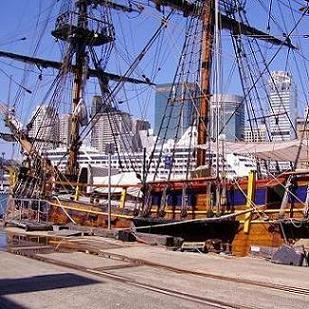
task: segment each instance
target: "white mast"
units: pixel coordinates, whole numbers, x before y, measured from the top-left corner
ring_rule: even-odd
[[[214,82],[214,88],[216,96],[215,104],[217,105],[215,107],[216,111],[216,120],[215,118],[216,124],[216,177],[219,178],[219,163],[220,147],[219,142],[220,120],[220,85],[220,40],[219,17],[219,0],[215,0],[215,40],[214,44],[215,48],[215,68],[214,73],[215,71]]]

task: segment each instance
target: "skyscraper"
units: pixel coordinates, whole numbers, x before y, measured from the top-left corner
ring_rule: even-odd
[[[118,110],[113,109],[112,111],[107,112],[107,111],[98,113],[93,120],[93,125],[91,135],[91,146],[97,149],[102,152],[105,152],[109,144],[113,144],[115,149],[116,144],[119,151],[128,151],[133,149],[133,139],[132,124],[132,120],[129,114]]]
[[[269,100],[271,108],[269,123],[271,135],[273,141],[282,141],[291,140],[296,138],[297,104],[297,95],[296,88],[293,82],[292,77],[288,72],[280,71],[275,71],[274,73],[273,71],[269,80]]]
[[[258,126],[246,127],[245,126],[244,135],[244,141],[250,143],[262,142],[266,142],[267,140],[267,129],[264,123],[260,123]]]
[[[211,97],[210,102],[210,126],[211,136],[215,138],[217,134],[217,107],[217,101],[219,105],[219,134],[225,135],[225,141],[236,141],[244,139],[245,121],[245,109],[243,99],[243,97],[237,95],[223,94],[216,94]]]
[[[57,147],[59,142],[59,117],[55,110],[51,107],[47,105],[41,105],[33,112],[32,118],[30,122],[27,126],[29,131],[28,133],[30,137],[31,137],[40,141],[35,141],[35,145],[38,145],[41,150],[45,150],[52,149]]]
[[[68,146],[70,138],[71,127],[72,123],[72,115],[70,114],[64,114],[59,117],[59,136],[61,143],[62,141],[62,146]]]
[[[95,95],[94,97],[93,95],[92,101],[91,112],[91,116],[93,116],[98,113],[101,112],[102,107],[103,105],[103,101],[101,96]]]
[[[137,151],[142,150],[142,143],[140,133],[140,131],[146,131],[150,129],[150,124],[148,121],[140,119],[134,118],[132,118],[132,124],[133,142],[134,150]]]
[[[159,135],[162,139],[166,133],[166,139],[175,138],[176,132],[178,130],[178,139],[182,136],[188,127],[193,125],[195,110],[193,101],[199,102],[196,98],[196,87],[193,83],[182,85],[177,87],[170,83],[166,84],[157,85],[155,99],[155,115],[154,134]],[[170,99],[171,94],[174,99]]]

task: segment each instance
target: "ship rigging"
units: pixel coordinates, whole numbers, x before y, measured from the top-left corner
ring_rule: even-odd
[[[295,55],[300,55],[306,67],[306,59],[292,38],[307,14],[306,6],[295,12],[295,5],[288,8],[294,23],[292,27],[287,27],[279,36],[270,34],[271,26],[279,27],[273,2],[266,9],[268,18],[266,31],[251,26],[246,12],[249,5],[246,1],[209,0],[183,1],[171,0],[143,2],[132,1],[122,2],[91,0],[63,0],[51,34],[61,47],[62,61],[57,61],[0,50],[0,57],[26,63],[29,67],[36,66],[40,71],[51,68],[56,71],[56,76],[43,99],[49,102],[46,109],[49,115],[32,138],[29,134],[42,109],[37,109],[27,126],[22,126],[16,115],[14,106],[3,105],[1,109],[12,136],[21,146],[25,159],[12,193],[12,208],[24,206],[31,215],[32,203],[24,205],[24,198],[46,201],[46,220],[89,223],[104,227],[106,214],[105,192],[98,190],[106,184],[94,184],[90,176],[91,170],[79,168],[78,159],[81,147],[99,120],[103,110],[107,116],[106,121],[113,134],[108,146],[114,145],[117,154],[126,153],[128,160],[118,162],[121,170],[123,164],[129,164],[142,181],[131,185],[139,190],[138,194],[132,195],[127,209],[125,203],[129,184],[122,187],[119,207],[113,205],[114,226],[128,226],[128,220],[134,218],[135,226],[144,225],[152,231],[182,234],[186,229],[190,230],[189,237],[219,238],[226,242],[233,243],[237,252],[246,253],[249,244],[263,242],[279,244],[286,233],[278,228],[278,223],[287,213],[287,229],[291,229],[292,220],[307,220],[308,198],[304,191],[308,184],[307,174],[295,171],[302,152],[304,133],[300,138],[294,161],[289,171],[278,176],[270,173],[266,163],[267,178],[258,179],[256,171],[252,171],[247,178],[236,182],[228,180],[220,169],[220,157],[225,157],[224,139],[221,146],[220,137],[233,115],[223,123],[220,117],[223,111],[219,101],[223,83],[222,76],[223,71],[221,58],[224,47],[222,33],[229,33],[231,41],[228,46],[235,56],[231,68],[232,75],[238,70],[243,98],[240,106],[245,106],[251,131],[257,128],[259,119],[266,119],[264,99],[269,105],[270,114],[278,123],[282,116],[286,116],[292,132],[296,133],[295,125],[281,101],[282,111],[277,113],[271,98],[266,89],[266,77],[270,78],[273,93],[280,94],[270,69],[280,52],[285,51],[287,69],[290,58],[296,62],[296,71],[300,71]],[[128,84],[153,89],[156,82],[155,77],[161,69],[156,58],[150,62],[152,69],[143,71],[141,67],[151,53],[162,56],[164,45],[163,37],[175,16],[185,19],[183,43],[172,86],[153,147],[146,162],[146,156],[141,170],[132,159],[135,150],[131,142],[128,124],[120,110],[118,98],[121,94],[126,99],[128,94],[122,93]],[[109,63],[116,45],[117,31],[113,20],[116,14],[140,16],[155,10],[159,20],[139,52],[132,57],[126,57],[127,67],[119,74],[108,71]],[[50,141],[42,139],[42,134],[55,128],[58,114],[64,101],[70,106],[70,133],[67,150],[63,158],[66,162],[66,169],[64,173],[53,164],[42,150],[42,146]],[[181,137],[181,124],[184,108],[189,99],[194,108],[190,122],[189,144],[195,150],[187,154],[187,168],[184,179],[175,181],[171,178],[178,142]],[[168,175],[164,182],[156,179],[172,124],[173,137]],[[96,80],[95,85],[103,102],[88,118],[87,99],[87,88],[91,79]],[[18,101],[22,92],[32,93],[24,84],[18,88]],[[265,124],[270,142],[276,142],[275,135]],[[261,43],[274,47],[275,51],[269,55]],[[149,181],[145,176],[154,167],[153,179]],[[193,153],[197,168],[190,171]],[[255,235],[267,225],[267,229],[260,238]],[[215,107],[210,125],[211,101]],[[282,4],[278,0],[277,9],[281,14]],[[75,212],[76,219],[67,211]],[[40,72],[38,83],[44,77]],[[120,117],[122,122],[115,121],[115,117]],[[217,150],[211,151],[214,142]],[[305,89],[303,78],[300,86]],[[213,159],[217,164],[213,170]],[[307,114],[303,132],[307,124]],[[246,237],[246,245],[241,241]],[[183,228],[177,229],[178,224]]]

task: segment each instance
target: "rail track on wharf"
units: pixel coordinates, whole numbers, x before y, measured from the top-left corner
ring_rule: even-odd
[[[228,276],[219,275],[208,273],[201,272],[188,270],[156,263],[150,262],[142,259],[130,258],[126,256],[107,252],[102,251],[99,255],[100,256],[108,258],[113,258],[128,262],[137,264],[147,266],[164,269],[173,272],[190,275],[208,278],[218,280],[243,284],[265,288],[269,288],[274,290],[303,295],[309,296],[309,289],[305,288],[288,286],[279,284],[270,283],[247,279]]]
[[[145,283],[123,276],[113,273],[109,270],[90,268],[66,262],[53,259],[44,254],[37,255],[38,251],[24,251],[22,250],[17,253],[36,260],[73,269],[97,276],[103,277],[129,285],[142,288],[143,289],[171,296],[196,303],[211,306],[215,308],[257,308],[259,307],[245,306],[236,304],[232,304],[198,295],[194,295]],[[309,296],[309,289],[278,284],[264,282],[241,278],[213,274],[183,269],[155,263],[140,259],[127,257],[128,256],[107,252],[100,250],[100,252],[87,252],[102,258],[120,260],[128,263],[128,266],[145,266],[162,269],[168,271],[176,273],[195,276],[224,281],[270,289],[285,293],[290,293],[298,295]],[[123,266],[118,267],[123,269]],[[113,270],[117,269],[117,267],[112,269]]]
[[[222,301],[202,296],[189,294],[184,292],[174,290],[160,287],[155,285],[140,282],[136,280],[123,276],[117,275],[107,271],[103,271],[89,268],[78,265],[52,259],[41,255],[39,256],[35,254],[33,255],[28,255],[27,253],[26,257],[32,259],[47,263],[72,269],[93,275],[105,278],[125,284],[129,285],[149,291],[166,295],[179,299],[188,301],[193,303],[205,305],[209,307],[225,309],[260,309],[260,307],[252,306],[247,306],[236,304],[232,304]]]
[[[130,264],[141,265],[162,269],[176,273],[178,273],[196,276],[218,280],[230,282],[265,288],[269,288],[275,290],[290,293],[302,295],[309,296],[309,288],[295,287],[279,284],[270,283],[254,280],[221,275],[214,274],[189,270],[166,265],[148,261],[148,260],[136,258],[132,258],[127,256],[102,250],[95,249],[90,246],[82,246],[80,247],[76,246],[76,249],[82,251],[86,251],[86,247],[88,253],[100,256],[104,258],[119,260],[130,263]]]

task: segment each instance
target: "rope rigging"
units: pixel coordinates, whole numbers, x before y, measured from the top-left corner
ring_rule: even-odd
[[[183,133],[181,124],[186,102],[195,100],[202,95],[200,88],[192,93],[189,84],[199,84],[199,68],[200,60],[197,56],[200,52],[200,43],[198,39],[201,33],[198,10],[196,5],[196,10],[188,20],[186,39],[182,52],[183,56],[179,63],[167,105],[172,107],[170,109],[166,108],[160,128],[157,141],[147,164],[147,172],[154,168],[154,181],[162,164],[164,150],[164,145],[167,141],[169,130],[173,131],[173,136],[174,141],[169,148],[172,162],[174,162],[177,146],[177,142]],[[258,36],[251,36],[244,40],[242,34],[236,34],[231,32],[236,58],[234,66],[238,67],[243,85],[244,99],[242,103],[247,105],[249,123],[252,131],[259,126],[258,120],[266,117],[263,101],[266,97],[273,116],[276,117],[266,89],[265,75],[271,78],[270,66],[276,54],[268,61],[258,41]],[[135,90],[136,96],[130,96],[124,86],[125,81],[121,80],[113,87],[107,85],[107,81],[101,76],[99,83],[101,95],[106,106],[109,125],[112,131],[118,157],[121,151],[118,146],[120,140],[122,144],[124,152],[128,153],[128,159],[119,163],[121,167],[128,169],[132,168],[136,173],[141,173],[137,164],[133,159],[134,153],[130,144],[130,126],[121,113],[122,126],[114,119],[115,110],[120,111],[119,105],[128,102],[142,93],[148,91],[148,86]],[[73,66],[75,51],[70,49],[74,44],[67,44],[62,42],[65,63],[59,72],[43,101],[48,101],[48,106],[51,110],[49,124],[43,121],[35,137],[35,141],[32,147],[39,151],[44,146],[40,139],[44,134],[45,128],[52,128],[57,120],[61,107],[65,101],[72,100],[72,93],[65,97],[65,90],[70,89],[73,82]],[[98,52],[93,39],[90,35],[86,39],[91,41],[87,48],[87,55],[89,59],[89,63],[93,64],[96,70],[105,70],[114,47],[113,41],[109,44],[104,44]],[[155,34],[155,40],[151,39],[147,48],[143,50],[123,76],[129,77],[137,72],[147,79],[138,65],[156,40],[155,55],[162,54],[161,50],[164,43],[164,31],[165,24],[163,24],[159,32]],[[243,8],[247,1],[237,1],[231,6],[231,1],[221,1],[220,4],[226,13],[243,23],[249,24],[247,17]],[[107,24],[112,24],[112,20],[109,7],[104,7],[97,13],[96,7],[91,7],[88,15],[90,21],[100,20]],[[85,140],[90,133],[98,119],[98,113],[95,113],[85,127],[80,131],[78,143]],[[276,24],[273,11],[275,3],[271,1],[268,8],[267,30],[270,31],[272,24]],[[149,80],[153,80],[161,67],[160,62],[160,57],[155,57],[149,76]],[[286,40],[290,39],[297,26],[301,21],[305,14],[296,12],[300,15],[291,31],[286,31]],[[288,47],[285,64],[287,69],[289,60],[300,52]],[[63,13],[71,10],[73,5],[72,1],[63,1],[61,9]],[[42,36],[47,26],[45,22],[39,36],[39,40],[36,44],[33,55],[37,54]],[[171,180],[174,169],[174,163],[167,173],[167,181]],[[26,89],[19,89],[15,103],[20,100]],[[194,146],[194,137],[193,130],[191,127],[190,148]],[[192,127],[197,124],[198,112],[191,120]],[[39,78],[35,85],[34,97],[40,85]],[[189,163],[187,167],[186,175],[188,179],[191,156],[188,156]],[[154,152],[159,150],[159,158],[155,161]],[[82,85],[82,96],[87,96],[86,91]],[[39,163],[33,163],[37,165],[36,170],[42,169]],[[32,122],[38,117],[38,111],[33,117]],[[25,68],[25,76],[29,74],[29,70]],[[307,85],[302,84],[303,93]],[[271,141],[269,129],[267,127],[267,133]],[[295,13],[289,0],[291,11]],[[288,111],[283,111],[289,119]],[[227,124],[228,120],[222,127],[221,132]],[[127,107],[130,113],[130,107],[127,103]],[[137,1],[131,3],[139,5]],[[284,44],[278,47],[279,51]],[[122,96],[123,100],[116,98]],[[262,63],[263,69],[259,69]],[[86,76],[88,71],[83,72]],[[85,81],[89,78],[84,76]],[[303,62],[307,64],[304,57]],[[259,107],[258,112],[255,106]]]
[[[159,167],[162,161],[162,156],[169,131],[174,132],[174,144],[172,148],[172,154],[171,159],[173,163],[175,155],[176,144],[179,138],[181,116],[183,113],[184,104],[188,104],[187,88],[189,83],[193,84],[198,83],[199,77],[199,71],[198,66],[200,62],[200,56],[201,42],[197,39],[200,37],[201,29],[201,25],[197,16],[188,20],[185,38],[180,58],[166,105],[158,132],[155,144],[149,158],[149,161],[146,168],[148,173],[153,163],[155,166],[153,180],[155,180],[158,172]],[[155,152],[159,150],[158,159],[156,163],[153,162]],[[175,128],[170,128],[170,124],[172,121],[174,117]],[[173,167],[171,167],[168,173],[168,179],[170,179]],[[178,111],[174,112],[175,106],[179,106]]]
[[[112,90],[106,92],[106,88],[105,81],[99,78],[100,87],[101,89],[101,93],[104,98],[107,108],[110,127],[112,128],[113,132],[118,131],[112,123],[113,119],[109,114],[116,109],[119,110],[117,101],[114,98],[121,89],[125,81],[125,77],[127,77],[131,75],[137,67],[139,63],[144,57],[148,51],[152,46],[155,42],[160,33],[165,29],[167,21],[168,21],[172,13],[172,10],[168,16],[163,18],[160,26],[149,41],[148,43],[123,76]],[[81,132],[80,135],[84,140],[92,129],[98,119],[97,116],[99,113],[99,111],[92,115],[90,120]],[[91,57],[95,66],[97,70],[101,69],[97,60],[97,58],[92,48],[90,48]],[[113,135],[115,139],[115,132]],[[119,152],[117,148],[117,154]],[[120,137],[123,138],[123,136]]]

